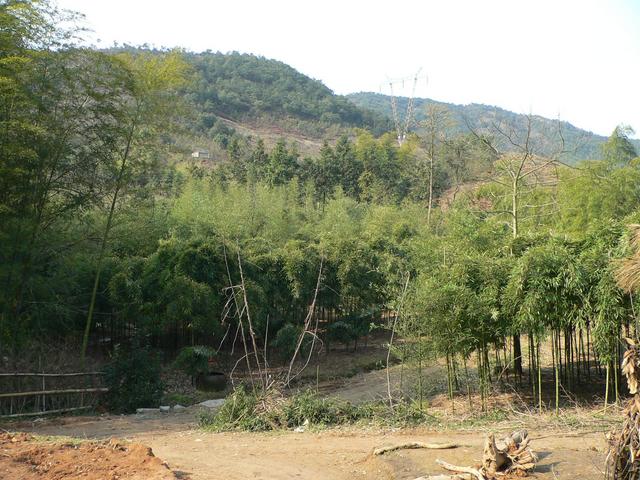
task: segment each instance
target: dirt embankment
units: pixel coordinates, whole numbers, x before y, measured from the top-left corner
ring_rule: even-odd
[[[0,433],[0,478],[6,480],[72,480],[76,479],[91,480],[117,480],[121,479],[140,480],[155,480],[176,479],[175,475],[162,460],[153,455],[151,448],[137,443],[126,443],[113,440],[105,442],[49,442],[35,439],[31,436],[23,433],[18,434]]]

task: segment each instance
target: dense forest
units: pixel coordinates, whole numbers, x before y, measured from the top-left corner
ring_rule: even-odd
[[[388,129],[389,123],[387,117],[356,106],[346,98],[336,95],[319,81],[308,78],[284,63],[247,54],[232,53],[228,54],[205,52],[200,54],[186,53],[185,60],[193,67],[197,80],[187,88],[187,94],[201,115],[201,125],[205,130],[213,127],[217,116],[253,123],[273,123],[319,138],[336,129],[353,127],[369,129],[378,134]]]
[[[225,356],[239,343],[249,346],[248,367],[260,370],[259,352],[271,348],[285,363],[298,347],[328,351],[333,344],[353,344],[379,327],[403,337],[402,347],[390,346],[395,357],[411,364],[445,358],[451,395],[463,390],[460,371],[473,361],[484,399],[501,366],[507,369],[542,409],[541,345],[551,345],[555,408],[561,391],[573,391],[603,370],[607,377],[607,401],[620,395],[621,335],[638,336],[632,281],[619,268],[635,251],[628,224],[640,223],[640,161],[629,126],[618,126],[599,149],[599,158],[566,163],[564,156],[574,148],[563,124],[551,124],[530,116],[497,118],[494,125],[454,127],[458,114],[441,105],[419,106],[421,128],[400,147],[385,118],[358,108],[283,64],[245,55],[133,50],[101,51],[81,47],[72,18],[45,2],[0,2],[0,353],[10,364],[20,352],[39,343],[74,339],[79,358],[135,339],[171,356],[184,347],[203,345]],[[223,159],[214,165],[191,159],[184,147],[195,133],[185,119],[195,119],[200,135],[213,138],[219,116],[262,121],[283,115],[337,128],[316,156],[303,156],[284,138],[272,146],[227,130],[219,143]]]

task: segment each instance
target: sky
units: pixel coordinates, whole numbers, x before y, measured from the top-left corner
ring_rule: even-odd
[[[321,81],[338,94],[365,91],[389,93],[388,79],[414,76],[419,69],[429,78],[418,82],[415,95],[458,104],[481,103],[498,106],[520,113],[531,113],[567,121],[598,134],[607,135],[620,123],[630,124],[640,139],[640,0],[306,0],[57,0],[59,6],[86,14],[85,25],[93,31],[86,35],[87,41],[100,47],[111,46],[114,42],[161,47],[181,47],[189,50],[251,53],[283,61],[303,73]],[[395,94],[410,94],[413,81],[395,85]]]

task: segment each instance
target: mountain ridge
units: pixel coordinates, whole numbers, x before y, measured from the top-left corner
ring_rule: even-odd
[[[439,101],[428,98],[414,98],[415,123],[419,125],[426,116],[425,110],[428,105],[437,105],[445,107],[451,114],[454,121],[454,126],[450,127],[448,133],[455,134],[469,132],[464,119],[468,119],[481,130],[487,131],[494,121],[503,121],[516,126],[522,124],[527,115],[514,112],[499,106],[489,105],[479,103],[459,104]],[[565,155],[565,160],[574,163],[580,160],[593,160],[601,157],[601,145],[607,140],[606,136],[600,135],[578,127],[566,121],[560,121],[567,145],[575,149],[571,152]],[[390,96],[372,92],[357,92],[344,95],[356,105],[388,116],[392,116]],[[543,116],[534,114],[530,117],[541,126],[548,129],[556,125],[556,121]],[[403,112],[407,111],[408,97],[397,97],[398,111]],[[636,148],[640,153],[640,139],[630,139]],[[543,146],[541,154],[551,154],[551,146]],[[416,128],[419,133],[421,128]]]

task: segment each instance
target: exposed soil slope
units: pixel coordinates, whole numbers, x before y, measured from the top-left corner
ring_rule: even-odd
[[[177,478],[164,462],[154,455],[149,447],[136,443],[126,443],[113,440],[106,442],[66,442],[37,440],[27,434],[15,434],[1,433],[0,438],[0,478],[7,480],[56,480],[60,479],[71,480],[77,479],[90,480],[165,480]]]

